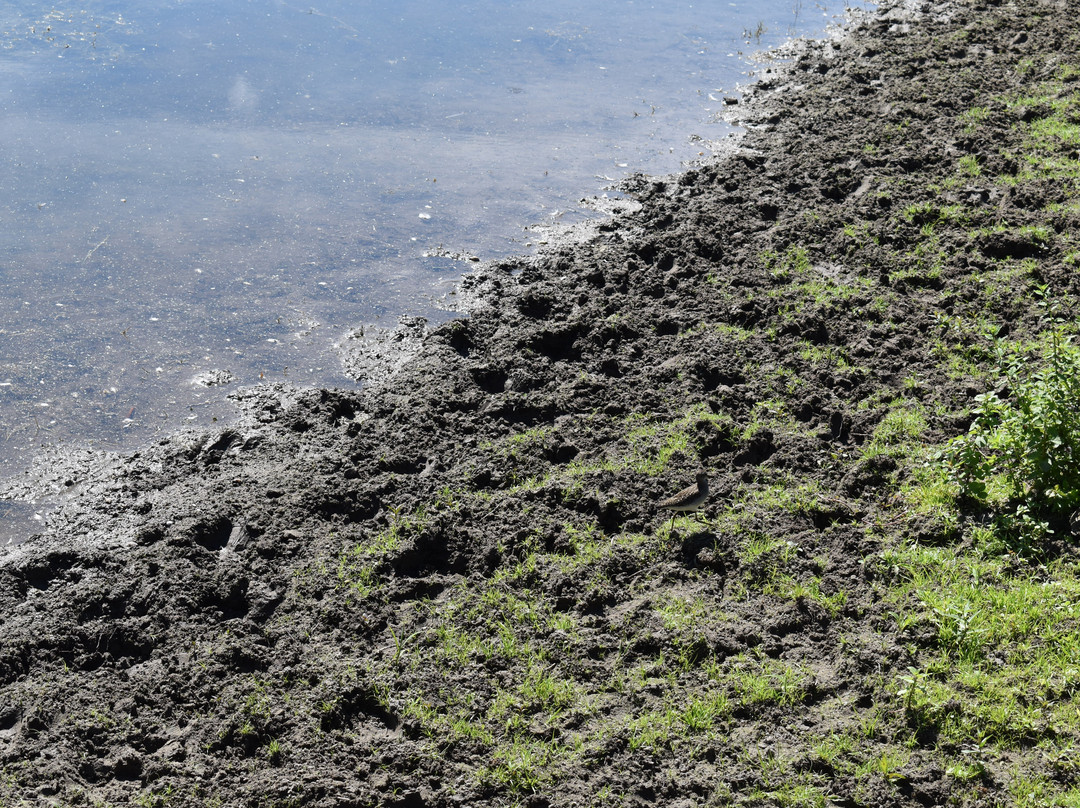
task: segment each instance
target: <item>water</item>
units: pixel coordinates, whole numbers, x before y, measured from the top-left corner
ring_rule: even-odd
[[[692,135],[720,141],[729,131],[716,114],[753,67],[744,55],[796,35],[817,35],[845,8],[843,0],[812,4],[791,0],[733,3],[621,0],[478,0],[474,2],[316,0],[317,6],[262,0],[96,0],[60,5],[0,2],[0,219],[0,453],[7,473],[24,467],[40,448],[63,443],[122,450],[187,424],[203,425],[229,412],[223,395],[237,386],[286,379],[302,384],[353,385],[342,373],[334,346],[348,330],[365,323],[392,323],[402,312],[443,318],[436,303],[465,268],[439,250],[490,258],[527,250],[527,225],[580,216],[577,202],[633,171],[668,173],[705,150]]]

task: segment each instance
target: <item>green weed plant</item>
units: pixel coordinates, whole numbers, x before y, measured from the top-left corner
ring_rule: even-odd
[[[1055,517],[1068,513],[1080,506],[1080,383],[1080,349],[1075,346],[1062,323],[1052,329],[1044,360],[1034,362],[1016,349],[999,349],[1000,389],[978,396],[973,411],[974,419],[967,433],[952,440],[943,453],[950,479],[958,485],[962,500],[990,507],[1003,519],[1004,526],[1032,539],[1051,531],[1050,524]]]

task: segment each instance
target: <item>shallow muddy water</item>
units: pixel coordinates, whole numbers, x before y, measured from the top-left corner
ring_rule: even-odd
[[[354,384],[342,374],[334,345],[352,328],[365,323],[392,324],[400,313],[447,317],[440,302],[466,266],[439,254],[445,251],[489,258],[529,249],[527,226],[582,217],[578,202],[634,171],[669,173],[730,133],[717,115],[754,68],[745,56],[795,35],[818,35],[846,9],[842,2],[650,3],[631,0],[437,3],[181,1],[146,3],[90,1],[79,6],[0,2],[0,137],[0,217],[0,450],[6,473],[23,468],[39,447],[61,443],[123,450],[186,424],[206,424],[230,411],[223,396],[236,386],[285,379],[304,384]]]

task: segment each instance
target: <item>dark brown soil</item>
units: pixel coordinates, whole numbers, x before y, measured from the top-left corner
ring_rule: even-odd
[[[1033,289],[1046,284],[1071,301],[1078,282],[1065,258],[1078,216],[1069,182],[1004,183],[1024,168],[1021,127],[1042,111],[1008,102],[1075,61],[1079,16],[1064,3],[891,3],[838,40],[810,44],[788,63],[776,63],[740,109],[750,130],[733,154],[669,178],[633,178],[626,190],[638,204],[583,239],[478,270],[463,285],[476,310],[424,335],[418,355],[384,383],[358,392],[263,387],[242,394],[238,422],[212,433],[185,434],[73,476],[53,475],[66,493],[46,532],[0,559],[0,805],[316,805],[825,805],[1010,805],[1007,758],[961,790],[943,763],[951,751],[909,725],[895,683],[919,655],[919,642],[886,594],[880,552],[893,541],[951,542],[950,525],[896,504],[911,470],[905,457],[866,452],[887,413],[917,407],[930,445],[963,431],[990,354],[983,319],[1017,338],[1040,329]],[[690,483],[699,464],[708,468],[713,492],[702,519],[669,520],[651,504]],[[840,765],[814,749],[860,726],[865,730]],[[874,763],[896,748],[907,750],[902,767]],[[964,211],[964,226],[946,227],[951,205]]]

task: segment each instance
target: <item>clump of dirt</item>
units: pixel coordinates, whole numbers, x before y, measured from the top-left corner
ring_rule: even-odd
[[[994,338],[1037,335],[1045,317],[1032,290],[1051,288],[1064,304],[1077,299],[1072,240],[1079,208],[1072,176],[1031,168],[1044,146],[1029,125],[1052,114],[1077,77],[1077,18],[1065,4],[888,3],[837,39],[808,44],[759,83],[742,109],[750,130],[734,154],[670,177],[628,181],[636,205],[598,227],[588,238],[482,268],[463,281],[475,304],[469,318],[409,333],[411,359],[380,384],[358,392],[265,386],[238,395],[238,421],[215,432],[182,434],[74,479],[47,532],[0,560],[0,794],[5,803],[185,805],[825,805],[987,805],[1009,802],[1021,779],[1064,794],[1077,777],[1066,751],[1078,728],[1044,721],[974,757],[948,734],[975,711],[959,699],[921,710],[935,680],[922,672],[941,625],[909,620],[911,589],[896,589],[890,547],[954,547],[963,527],[911,499],[929,447],[967,429],[973,396],[987,388]],[[699,464],[709,469],[712,493],[702,515],[669,520],[653,504],[690,483]]]

